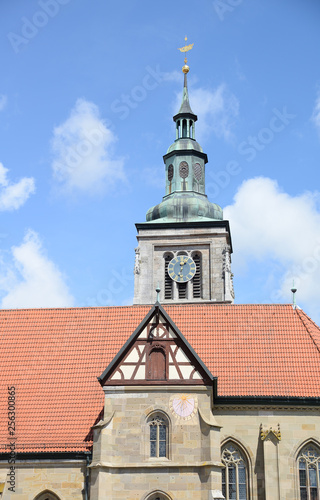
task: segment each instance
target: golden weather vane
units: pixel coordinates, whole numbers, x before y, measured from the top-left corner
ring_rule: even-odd
[[[177,49],[185,53],[192,49],[194,45],[194,43],[188,45],[187,44],[183,47]],[[189,69],[189,66],[187,66],[187,57],[185,57],[184,61],[185,65],[183,66],[182,70],[184,73],[188,73]],[[187,37],[185,37],[185,42],[187,42]]]

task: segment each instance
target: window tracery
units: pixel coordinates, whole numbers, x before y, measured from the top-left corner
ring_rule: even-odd
[[[228,443],[222,450],[222,456],[221,460],[225,467],[222,471],[222,492],[226,499],[227,500],[248,500],[248,470],[246,461],[239,448],[232,443]]]
[[[298,457],[299,473],[300,500],[320,500],[320,452],[318,448],[313,444],[309,444],[302,449]]]
[[[168,456],[168,421],[163,415],[155,414],[149,418],[148,423],[150,431],[150,458],[162,458]]]

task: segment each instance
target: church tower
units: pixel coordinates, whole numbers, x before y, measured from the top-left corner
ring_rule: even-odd
[[[182,69],[184,76],[184,82],[182,102],[179,111],[174,117],[176,138],[164,156],[166,181],[165,194],[161,203],[149,209],[146,215],[146,222],[136,224],[138,245],[136,249],[134,304],[152,304],[155,299],[155,288],[160,287],[160,303],[189,303],[204,302],[233,303],[234,297],[231,267],[231,259],[232,247],[229,223],[223,219],[223,212],[221,207],[209,201],[205,192],[205,167],[208,161],[207,156],[196,140],[195,127],[197,116],[193,113],[189,101],[187,78],[189,67],[185,64]]]

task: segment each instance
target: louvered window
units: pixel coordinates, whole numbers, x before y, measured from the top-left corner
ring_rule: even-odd
[[[169,263],[173,257],[169,255],[168,254],[165,258],[165,299],[172,299],[173,297],[173,282],[168,273],[168,267]]]
[[[177,283],[178,287],[178,295],[179,299],[187,299],[187,287],[188,283],[186,282],[182,282],[184,283]]]
[[[201,254],[198,253],[193,255],[193,259],[196,265],[196,272],[193,278],[193,298],[202,298],[202,279],[201,258]]]

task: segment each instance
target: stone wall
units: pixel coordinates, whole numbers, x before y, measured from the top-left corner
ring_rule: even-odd
[[[184,228],[174,227],[165,229],[161,223],[156,229],[144,224],[137,237],[139,245],[139,249],[136,255],[134,304],[153,304],[156,299],[155,289],[160,284],[160,303],[174,303],[179,302],[178,296],[171,300],[166,300],[164,296],[164,254],[168,252],[173,253],[181,251],[193,252],[198,250],[202,255],[202,299],[193,299],[190,291],[187,302],[201,302],[205,301],[224,302],[233,302],[233,298],[225,289],[225,261],[226,257],[225,250],[230,246],[230,236],[225,227],[217,224],[213,221],[210,227],[200,227]]]
[[[254,407],[250,408],[232,407],[215,407],[214,414],[218,423],[223,426],[221,430],[221,444],[225,443],[230,439],[239,444],[246,454],[248,463],[251,494],[250,500],[300,500],[297,455],[303,446],[310,440],[320,443],[320,408],[276,407]]]
[[[209,491],[220,488],[221,474],[219,428],[212,419],[211,408],[211,388],[201,386],[167,387],[149,387],[132,388],[116,387],[105,387],[106,395],[105,419],[95,430],[95,441],[92,466],[92,477],[91,500],[122,499],[140,500],[153,491],[163,491],[177,500],[189,498],[195,500],[209,500]],[[169,426],[168,450],[167,457],[159,458],[150,458],[150,433],[148,419],[155,411],[167,417]],[[175,417],[171,410],[170,401],[181,393],[188,393],[196,399],[203,415],[203,420],[197,410],[190,420]]]
[[[15,464],[15,492],[8,490],[9,484],[6,482],[5,488],[3,494],[3,500],[33,500],[42,492],[47,490],[57,495],[60,500],[83,500],[84,496],[85,470],[86,466],[84,461],[76,460],[38,460],[26,461],[18,460]],[[0,481],[7,481],[8,466],[8,462],[0,462]]]

